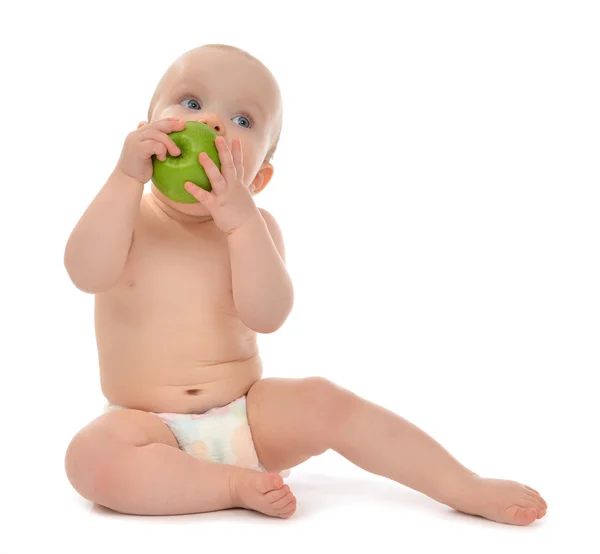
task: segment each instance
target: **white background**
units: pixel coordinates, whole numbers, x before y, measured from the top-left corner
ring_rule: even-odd
[[[1,18],[2,113],[0,238],[2,245],[0,328],[1,405],[0,554],[60,549],[65,552],[257,552],[350,550],[420,552],[597,551],[598,438],[597,375],[600,365],[599,225],[600,21],[597,2],[564,1],[442,2],[250,2],[182,0],[175,2],[32,2],[3,4]],[[114,167],[125,135],[143,119],[156,82],[173,59],[189,48],[212,42],[229,43],[250,51],[270,68],[282,87],[286,115],[272,182],[256,201],[275,215],[284,233],[297,298],[294,311],[280,332],[260,338],[266,376],[324,376],[408,418],[435,437],[467,466],[484,476],[514,479],[538,489],[550,504],[547,517],[528,528],[505,526],[458,514],[409,489],[358,470],[333,452],[295,469],[288,481],[298,497],[298,513],[287,522],[239,511],[168,518],[127,517],[92,507],[72,490],[63,471],[63,454],[72,436],[102,410],[93,328],[93,298],[73,288],[62,265],[65,242],[75,223]]]

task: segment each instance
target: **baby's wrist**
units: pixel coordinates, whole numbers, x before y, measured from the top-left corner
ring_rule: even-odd
[[[239,225],[232,229],[227,232],[228,236],[230,237],[241,232],[243,232],[247,229],[249,229],[258,222],[264,223],[261,215],[257,207],[254,212],[248,215]]]
[[[138,179],[130,175],[121,169],[116,167],[113,171],[109,179],[111,181],[117,182],[120,186],[139,187],[143,188],[145,184]]]

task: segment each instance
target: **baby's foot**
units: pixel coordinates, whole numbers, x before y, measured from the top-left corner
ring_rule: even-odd
[[[271,474],[250,470],[236,472],[233,484],[233,496],[235,505],[244,508],[254,510],[273,517],[288,518],[296,511],[296,499],[288,486],[283,484],[281,476],[277,474]]]
[[[469,514],[478,515],[497,522],[522,526],[531,524],[537,519],[541,519],[546,514],[547,504],[538,492],[528,487],[513,481],[473,477],[471,483],[464,488],[459,498],[450,504],[453,508]]]

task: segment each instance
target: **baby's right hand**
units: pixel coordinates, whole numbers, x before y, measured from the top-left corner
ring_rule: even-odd
[[[152,156],[155,155],[161,161],[165,161],[167,152],[172,156],[177,156],[182,152],[168,135],[170,133],[183,130],[186,122],[172,118],[167,118],[149,123],[140,123],[137,129],[129,134],[126,138],[123,147],[116,169],[138,181],[143,185],[149,181],[153,173]]]

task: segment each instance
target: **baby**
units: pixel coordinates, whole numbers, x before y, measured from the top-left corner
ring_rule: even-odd
[[[127,136],[115,169],[76,225],[65,248],[65,267],[76,288],[95,295],[95,321],[102,391],[108,402],[104,413],[81,430],[70,443],[65,458],[66,473],[73,487],[86,499],[123,513],[164,515],[206,512],[241,507],[284,519],[294,514],[297,500],[282,478],[287,470],[331,448],[364,470],[399,482],[457,510],[507,524],[528,525],[546,514],[547,505],[536,490],[515,482],[481,477],[462,465],[427,434],[403,418],[319,376],[300,379],[263,378],[256,333],[273,333],[284,323],[293,306],[293,286],[286,268],[283,238],[274,216],[256,206],[254,198],[271,181],[274,171],[271,159],[277,145],[282,123],[282,104],[278,85],[269,70],[249,54],[229,45],[206,45],[183,54],[163,75],[151,100],[147,120]],[[212,184],[211,193],[189,182],[184,186],[199,202],[187,204],[172,202],[153,185],[146,195],[143,188],[152,177],[152,157],[177,156],[181,153],[168,134],[185,129],[185,121],[200,121],[216,129],[221,170],[204,154],[198,158]]]

